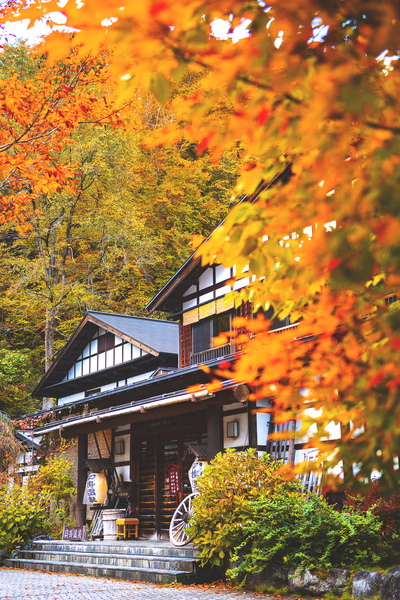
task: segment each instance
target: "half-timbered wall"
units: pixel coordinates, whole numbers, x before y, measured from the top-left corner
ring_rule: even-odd
[[[91,340],[87,345],[67,374],[62,381],[73,379],[123,363],[139,357],[146,353],[139,347],[124,340],[118,336],[99,328]]]

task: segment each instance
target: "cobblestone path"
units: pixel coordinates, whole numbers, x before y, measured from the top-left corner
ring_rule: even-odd
[[[145,583],[137,583],[110,579],[22,570],[14,569],[0,568],[0,600],[7,600],[148,600],[267,600],[272,597],[261,594],[199,586],[166,587]]]

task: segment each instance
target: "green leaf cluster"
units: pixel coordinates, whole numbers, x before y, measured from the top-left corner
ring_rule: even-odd
[[[46,497],[30,491],[25,487],[21,488],[17,487],[11,487],[7,484],[0,487],[0,493],[2,500],[0,504],[0,548],[6,549],[10,554],[18,546],[24,546],[37,535],[46,534],[50,532],[51,527],[46,506]]]
[[[63,454],[50,456],[45,465],[41,466],[33,483],[34,488],[38,490],[56,504],[56,507],[59,508],[69,499],[70,495],[75,493],[75,487],[73,479],[73,465]]]
[[[280,490],[269,495],[261,493],[259,499],[251,503],[251,517],[243,526],[243,540],[236,550],[243,555],[243,559],[238,566],[233,569],[232,574],[236,575],[246,572],[258,573],[271,563],[278,563],[290,567],[326,570],[333,568],[345,568],[354,570],[377,567],[395,558],[382,543],[381,526],[380,520],[370,512],[359,514],[338,511],[315,493],[304,494],[300,489],[283,494]]]
[[[33,381],[31,359],[28,350],[23,350],[11,349],[0,345],[0,410],[6,413],[12,418],[22,414],[32,412],[36,407],[36,403],[32,398],[30,394],[31,388]]]

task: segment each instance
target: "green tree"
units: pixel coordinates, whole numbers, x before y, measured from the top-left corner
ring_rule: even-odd
[[[37,407],[37,403],[33,400],[30,394],[34,373],[32,368],[30,354],[28,350],[11,350],[0,345],[0,411],[6,413],[13,418],[32,412]]]
[[[7,484],[12,474],[12,470],[17,461],[18,456],[22,451],[22,447],[15,437],[12,423],[9,417],[4,413],[0,412],[0,485]]]

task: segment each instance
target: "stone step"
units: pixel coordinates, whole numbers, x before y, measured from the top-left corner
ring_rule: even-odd
[[[186,558],[171,556],[136,554],[108,553],[102,552],[84,552],[80,547],[80,551],[66,551],[53,548],[50,550],[39,550],[33,548],[30,550],[23,550],[18,553],[18,560],[30,560],[46,562],[75,563],[74,564],[123,567],[162,570],[193,573],[196,560],[194,557]]]
[[[182,583],[193,583],[195,579],[194,574],[183,571],[178,571],[133,567],[123,567],[111,565],[98,565],[68,562],[40,560],[32,560],[21,558],[9,559],[5,561],[5,566],[9,568],[16,568],[28,570],[39,570],[52,572],[78,574],[92,576],[106,577],[125,580],[147,582],[151,583],[166,584],[177,582]]]
[[[141,555],[152,556],[163,556],[185,558],[196,558],[196,553],[192,545],[181,547],[176,547],[168,542],[149,541],[107,542],[89,542],[79,542],[55,540],[41,540],[31,542],[31,548],[43,551],[72,552],[99,553]]]
[[[38,540],[30,543],[28,548],[20,551],[17,557],[7,560],[5,564],[9,567],[30,570],[40,570],[54,572],[80,574],[91,576],[98,576],[162,584],[177,582],[182,583],[191,583],[204,581],[210,577],[205,571],[198,566],[195,551],[191,545],[180,548],[174,547],[166,540],[161,541],[157,540],[99,541],[92,541],[80,542],[57,540]]]

